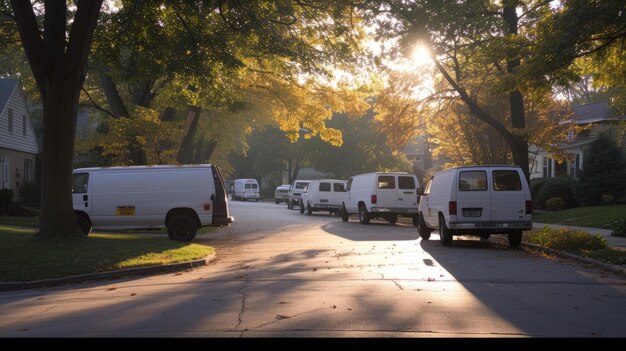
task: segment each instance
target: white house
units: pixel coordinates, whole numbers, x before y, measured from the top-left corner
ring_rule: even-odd
[[[599,131],[612,125],[620,121],[626,121],[626,116],[616,116],[611,110],[607,99],[600,101],[583,105],[572,107],[573,112],[572,117],[568,122],[578,126],[590,125],[591,127],[577,134],[572,131],[563,136],[563,141],[558,147],[572,156],[572,161],[559,163],[546,151],[540,148],[533,146],[529,147],[531,163],[531,179],[555,177],[565,175],[576,178],[584,163],[584,148],[594,141]],[[626,150],[626,137],[622,142],[623,149]]]
[[[39,150],[37,141],[31,121],[26,99],[20,81],[15,79],[0,79],[0,189],[14,189],[14,199],[20,200],[19,186],[22,182],[33,181],[35,173],[35,161]]]

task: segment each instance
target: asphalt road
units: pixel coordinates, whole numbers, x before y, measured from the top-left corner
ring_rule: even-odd
[[[0,337],[60,336],[81,337],[101,336],[262,337],[511,337],[526,336],[549,337],[626,337],[626,279],[581,264],[543,256],[490,241],[468,238],[454,241],[454,247],[441,247],[436,231],[429,241],[422,241],[413,226],[374,221],[369,225],[362,225],[353,217],[348,224],[323,212],[309,216],[273,203],[229,202],[236,224],[198,237],[195,242],[216,246],[218,259],[208,266],[181,273],[82,284],[63,287],[6,292],[0,293]]]

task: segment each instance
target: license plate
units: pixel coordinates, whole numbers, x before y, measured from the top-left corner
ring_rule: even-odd
[[[134,216],[135,214],[135,207],[133,206],[118,206],[116,209],[116,215],[119,216]]]
[[[463,209],[463,216],[466,217],[481,217],[481,214],[482,210],[480,209]]]

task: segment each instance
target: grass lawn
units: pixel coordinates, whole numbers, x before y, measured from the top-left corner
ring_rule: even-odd
[[[158,236],[135,234],[111,234],[93,233],[85,238],[60,241],[42,240],[32,237],[36,229],[21,229],[8,227],[0,225],[0,281],[26,281],[62,277],[72,275],[96,272],[149,265],[176,263],[205,257],[214,251],[213,247],[203,245],[173,241],[166,236]]]
[[[39,216],[31,217],[22,217],[4,216],[0,216],[0,225],[11,225],[27,227],[38,227],[39,223]]]
[[[604,225],[620,219],[626,218],[626,205],[608,205],[602,206],[581,207],[559,211],[534,213],[532,216],[533,222],[542,223],[546,223],[599,228],[605,228]]]

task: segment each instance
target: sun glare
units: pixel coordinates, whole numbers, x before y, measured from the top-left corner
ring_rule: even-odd
[[[432,58],[431,53],[429,49],[423,46],[416,46],[413,51],[411,55],[411,60],[412,58],[413,63],[419,66],[430,64],[432,63]]]

